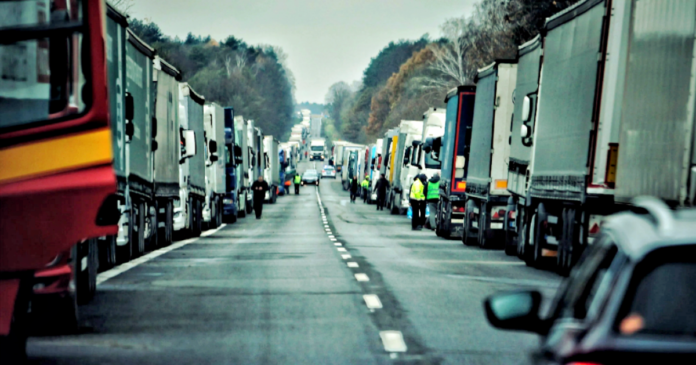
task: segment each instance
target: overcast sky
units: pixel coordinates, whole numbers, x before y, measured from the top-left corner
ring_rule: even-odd
[[[229,35],[233,35],[251,45],[267,44],[280,46],[288,55],[288,64],[296,79],[296,98],[298,102],[308,101],[322,103],[329,86],[338,81],[352,82],[360,79],[371,58],[390,42],[402,39],[417,39],[427,32],[433,40],[440,36],[440,26],[446,19],[470,14],[472,7],[479,0],[203,0],[135,0],[130,12],[133,17],[154,21],[166,35],[184,38],[188,32],[198,35],[210,35],[219,42]]]

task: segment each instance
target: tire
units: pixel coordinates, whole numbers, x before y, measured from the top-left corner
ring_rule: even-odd
[[[0,354],[2,358],[3,364],[25,364],[27,359],[26,354],[27,336],[28,338],[27,330],[29,317],[28,312],[31,293],[31,287],[24,284],[32,282],[28,279],[20,281],[20,285],[14,305],[14,309],[11,315],[9,334],[0,336]]]
[[[538,207],[535,216],[534,233],[533,238],[534,236],[532,255],[532,262],[533,266],[537,268],[541,268],[543,261],[542,251],[543,239],[543,231],[542,222],[546,221],[547,217],[546,210],[542,202]]]
[[[145,251],[145,236],[144,238],[145,230],[144,231],[145,223],[145,204],[142,202],[138,204],[138,213],[137,211],[138,219],[138,231],[137,236],[138,240],[137,251],[136,250],[138,258],[143,255]]]
[[[562,234],[562,238],[559,247],[557,258],[557,272],[563,276],[568,276],[570,272],[573,263],[572,261],[574,248],[577,247],[576,243],[576,228],[575,219],[576,211],[572,208],[568,208],[562,210],[562,225],[563,229]]]
[[[151,236],[146,240],[146,248],[145,246],[146,251],[150,251],[156,249],[159,245],[160,236],[159,221],[159,205],[157,201],[154,201],[155,213],[150,219],[151,229],[150,227],[151,232]],[[148,206],[145,211],[148,216],[150,210]]]
[[[449,221],[451,216],[450,207],[450,203],[442,204],[442,207],[440,211],[440,219],[438,223],[438,226],[440,230],[440,237],[447,239],[449,239],[451,235],[449,224],[445,224],[445,221]]]
[[[76,254],[74,264],[74,275],[76,278],[75,289],[77,293],[77,300],[78,304],[86,304],[93,298],[96,291],[96,279],[98,271],[98,264],[97,239],[89,239],[76,245]],[[83,268],[86,263],[87,267]]]
[[[390,214],[392,215],[396,215],[400,214],[400,210],[394,203],[394,195],[392,194],[390,194],[390,200],[389,204],[390,208]]]
[[[99,267],[100,271],[106,270],[115,266],[117,261],[116,244],[116,236],[106,236],[104,240],[99,241],[101,244],[98,250],[99,254]]]
[[[202,217],[202,213],[201,209],[202,205],[200,199],[194,199],[193,202],[194,209],[193,210],[193,216],[194,224],[192,228],[192,232],[195,237],[199,237],[202,232],[202,224],[203,226]]]
[[[493,246],[492,242],[492,238],[488,226],[489,225],[488,218],[490,215],[488,204],[486,202],[482,202],[479,211],[479,228],[478,232],[479,242],[479,247],[483,249],[489,249]]]
[[[514,207],[509,199],[506,209],[504,222],[505,242],[504,251],[506,255],[511,256],[515,256],[517,253],[517,235],[509,229],[510,225],[510,211],[513,211]],[[517,225],[515,226],[516,230],[517,230]]]
[[[248,199],[247,201],[247,193],[245,193],[245,206],[246,212],[247,214],[251,214],[253,211],[253,204],[250,204]]]
[[[167,201],[165,209],[165,238],[164,245],[167,246],[171,245],[173,241],[174,232],[173,223],[173,201]]]
[[[238,207],[237,212],[237,217],[240,218],[245,218],[246,216],[246,195],[243,196],[239,195],[237,197],[238,201],[237,202]],[[242,198],[244,199],[244,203],[245,203],[244,209],[242,209],[241,204]]]
[[[471,220],[472,212],[472,205],[473,201],[467,201],[466,205],[465,214],[463,225],[462,243],[467,246],[473,246],[477,244],[478,236],[471,235],[473,229],[471,225],[472,219]]]

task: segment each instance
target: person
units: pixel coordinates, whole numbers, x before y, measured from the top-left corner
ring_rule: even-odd
[[[358,183],[357,176],[355,176],[349,181],[350,187],[350,197],[351,203],[355,203],[355,201],[358,191]]]
[[[383,210],[384,208],[386,197],[386,192],[389,187],[389,183],[387,179],[382,174],[375,185],[374,191],[377,195],[377,210]]]
[[[295,176],[294,177],[294,181],[293,179],[294,185],[295,195],[299,195],[300,191],[301,179],[301,175],[298,173],[297,172]]]
[[[439,190],[440,178],[439,173],[435,173],[429,180],[425,188],[425,192],[426,200],[430,213],[430,215],[426,224],[426,227],[432,230],[434,230],[436,226],[436,222],[435,218],[439,201]]]
[[[365,177],[361,184],[361,190],[363,198],[364,203],[366,203],[368,198],[369,193],[369,189],[370,181],[368,176],[365,176]]]
[[[265,182],[263,176],[259,176],[257,181],[252,184],[253,196],[253,201],[256,218],[260,220],[262,213],[263,205],[265,194],[269,189],[267,182]]]
[[[423,219],[425,215],[425,204],[424,185],[422,181],[422,175],[417,175],[414,179],[410,189],[410,200],[412,211],[412,230],[421,230],[422,226],[421,224]]]

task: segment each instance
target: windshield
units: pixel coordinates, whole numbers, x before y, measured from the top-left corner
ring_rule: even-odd
[[[23,36],[21,29],[28,31],[37,30],[37,38],[0,44],[1,67],[0,84],[0,129],[11,127],[15,128],[35,122],[47,120],[58,120],[66,116],[81,113],[85,110],[87,101],[83,99],[83,90],[86,90],[82,64],[83,38],[81,33],[82,17],[81,2],[76,0],[70,1],[0,1],[0,31],[6,31],[19,38]],[[61,29],[60,33],[50,29]]]
[[[311,150],[314,151],[323,151],[323,146],[311,146]]]
[[[317,175],[317,171],[315,170],[307,170],[304,174],[305,177],[316,177]]]

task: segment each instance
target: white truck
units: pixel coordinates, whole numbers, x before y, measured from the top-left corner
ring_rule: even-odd
[[[281,183],[280,178],[279,151],[279,142],[272,136],[265,136],[263,140],[264,146],[264,156],[265,162],[264,179],[269,186],[269,191],[266,192],[265,200],[272,204],[276,203],[278,187]]]
[[[225,138],[224,123],[224,109],[219,105],[215,103],[206,103],[204,107],[204,132],[206,156],[205,164],[206,192],[205,202],[202,211],[203,223],[209,227],[216,228],[222,224],[223,206],[223,199],[226,192],[225,167],[225,161],[219,157],[225,156],[224,143]]]
[[[392,214],[404,214],[408,208],[410,197],[410,188],[415,176],[419,174],[419,169],[411,164],[411,155],[420,143],[419,138],[421,138],[423,127],[423,122],[419,121],[401,121],[398,130],[399,136],[395,144],[393,144],[393,157],[389,172],[392,178],[392,181],[387,196],[387,206]]]
[[[370,194],[368,199],[368,203],[372,203],[376,201],[377,195],[375,191],[376,183],[381,178],[380,169],[382,161],[382,155],[383,143],[384,139],[381,138],[376,140],[375,144],[373,145],[371,153],[370,177]]]
[[[309,159],[310,161],[317,160],[324,161],[325,155],[325,139],[321,138],[313,138],[310,142],[310,154]]]
[[[441,162],[437,156],[423,151],[423,147],[427,139],[434,140],[443,136],[444,132],[445,121],[446,113],[444,108],[434,108],[430,107],[423,115],[423,130],[420,141],[421,142],[418,146],[414,146],[414,151],[411,157],[411,165],[418,168],[418,174],[425,174],[429,179],[436,173],[440,174]]]

